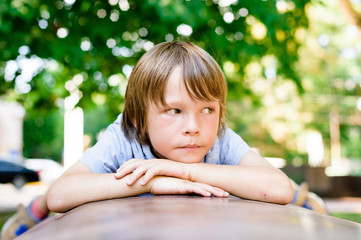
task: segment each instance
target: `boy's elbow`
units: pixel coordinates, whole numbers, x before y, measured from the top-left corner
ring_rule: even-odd
[[[275,192],[276,197],[275,202],[279,204],[289,204],[293,199],[293,188],[289,179],[286,177],[287,178],[281,181],[283,182],[279,184],[275,190],[276,194]]]
[[[293,197],[293,190],[291,189],[286,189],[280,194],[279,199],[279,204],[283,204],[284,205],[288,204],[292,201]]]
[[[62,194],[59,194],[55,191],[52,189],[50,189],[47,194],[47,204],[50,211],[55,212],[64,212],[67,210],[64,205],[64,202],[61,196],[60,195]]]

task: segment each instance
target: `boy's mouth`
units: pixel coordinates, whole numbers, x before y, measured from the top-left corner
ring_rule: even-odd
[[[180,149],[187,151],[194,151],[200,148],[199,147],[199,146],[195,144],[186,144],[188,145],[181,146]]]

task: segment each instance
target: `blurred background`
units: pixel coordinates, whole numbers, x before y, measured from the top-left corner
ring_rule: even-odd
[[[259,0],[255,1],[233,0],[146,0],[142,1],[120,0],[97,1],[91,0],[13,0],[0,2],[0,159],[21,164],[38,172],[47,172],[48,179],[42,175],[40,180],[51,182],[66,168],[80,157],[84,149],[93,145],[103,130],[122,112],[124,96],[128,78],[134,65],[143,54],[159,42],[188,39],[208,51],[217,61],[225,73],[229,90],[227,123],[249,144],[298,183],[306,181],[314,192],[325,198],[361,197],[361,0]]]

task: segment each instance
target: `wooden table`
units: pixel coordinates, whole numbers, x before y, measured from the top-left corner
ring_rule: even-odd
[[[150,197],[134,197],[89,203],[78,207],[64,214],[55,214],[22,235],[17,239],[53,239],[84,239],[88,240],[97,239],[209,239],[296,239],[315,239],[319,240],[330,239],[354,240],[361,239],[361,224],[355,223],[318,213],[292,205],[284,206],[240,199],[235,197],[231,197],[227,199],[217,198],[209,198],[193,196],[152,196]]]

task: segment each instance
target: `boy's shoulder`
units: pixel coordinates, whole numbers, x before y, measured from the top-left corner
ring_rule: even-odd
[[[219,136],[218,138],[220,142],[225,143],[230,142],[228,141],[232,141],[232,139],[242,138],[240,136],[227,126],[226,126],[224,130]]]

